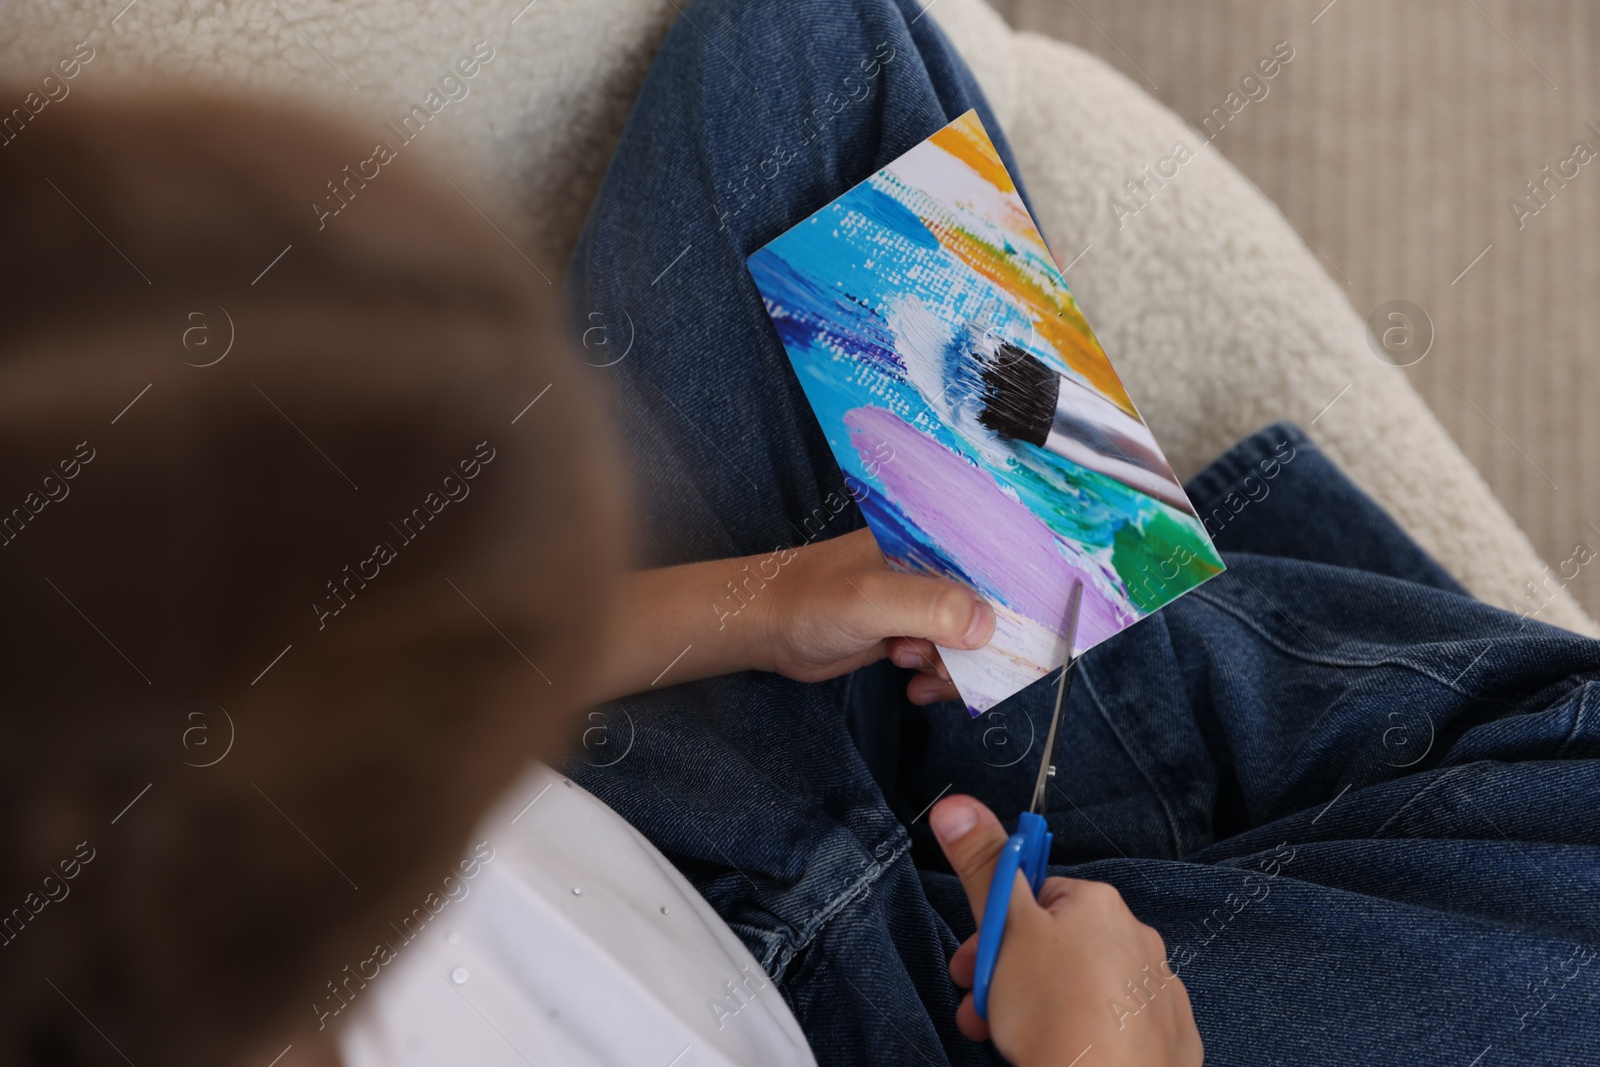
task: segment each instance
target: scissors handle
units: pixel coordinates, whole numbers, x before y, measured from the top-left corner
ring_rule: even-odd
[[[987,1020],[989,992],[1002,941],[1016,876],[1020,872],[1036,897],[1044,881],[1053,835],[1048,831],[1045,819],[1030,812],[1020,814],[1017,832],[1008,839],[997,860],[979,933],[974,986],[974,1003],[978,1016]]]

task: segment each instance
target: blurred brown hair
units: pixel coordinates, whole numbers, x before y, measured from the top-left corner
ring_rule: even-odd
[[[225,1063],[285,1025],[315,1025],[311,1003],[346,962],[368,955],[392,916],[408,914],[452,865],[474,820],[530,758],[563,737],[618,553],[603,430],[560,342],[551,289],[463,200],[405,159],[387,167],[322,231],[309,203],[370,147],[361,135],[305,114],[224,98],[109,103],[82,92],[0,151],[0,596],[7,608],[0,648],[0,1060],[39,1063]]]

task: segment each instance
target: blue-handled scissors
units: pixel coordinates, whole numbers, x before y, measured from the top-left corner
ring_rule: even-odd
[[[1075,636],[1082,597],[1082,584],[1080,580],[1075,584],[1069,600],[1064,638],[1066,651],[1055,704],[1029,810],[1019,816],[1017,832],[1009,838],[996,863],[979,933],[975,971],[974,1002],[978,1016],[987,1020],[989,992],[1002,941],[1016,876],[1021,872],[1034,895],[1038,895],[1044,881],[1053,837],[1044,818],[1048,786],[1055,773],[1053,758],[1060,719],[1077,660],[1073,653]]]

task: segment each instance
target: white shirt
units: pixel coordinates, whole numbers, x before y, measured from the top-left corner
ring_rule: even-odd
[[[558,1065],[574,1067],[814,1067],[814,1060],[794,1016],[741,941],[659,851],[598,799],[549,768],[534,768],[482,823],[474,839],[479,864],[463,866],[408,920],[396,916],[393,956],[379,982],[351,993],[340,1041],[346,1067],[422,1067]]]

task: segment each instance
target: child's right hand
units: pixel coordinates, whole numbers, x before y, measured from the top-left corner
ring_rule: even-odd
[[[1036,902],[1020,874],[1016,879],[1002,945],[990,991],[987,1022],[977,1015],[970,991],[959,1006],[956,1025],[971,1040],[992,1039],[1003,1056],[1018,1067],[1066,1067],[1082,1060],[1081,1067],[1198,1067],[1203,1061],[1203,1048],[1183,983],[1167,969],[1165,944],[1157,932],[1134,918],[1116,889],[1108,884],[1057,877],[1047,878]],[[995,862],[1009,836],[991,811],[970,796],[948,796],[930,812],[931,825],[966,892],[976,921],[981,924]],[[956,984],[969,990],[973,986],[977,940],[976,933],[954,955],[949,966]]]

